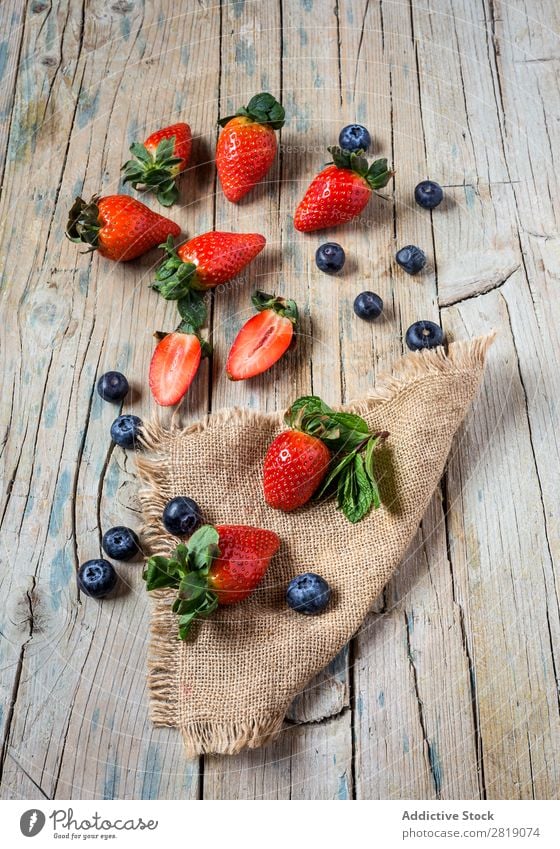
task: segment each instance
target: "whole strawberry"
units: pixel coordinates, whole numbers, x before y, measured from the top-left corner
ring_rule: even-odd
[[[322,482],[328,472],[331,459],[331,452],[319,438],[298,430],[289,430],[280,434],[270,445],[265,456],[263,471],[264,498],[271,507],[285,511],[292,511],[302,506],[309,501]]]
[[[178,190],[176,184],[176,178],[187,166],[191,154],[192,140],[191,130],[187,123],[180,122],[154,132],[142,144],[134,142],[129,149],[134,158],[123,164],[124,182],[130,182],[134,189],[143,186],[147,190],[155,193],[160,203],[165,206],[171,206],[178,199]]]
[[[387,159],[377,159],[370,166],[362,151],[352,152],[336,147],[327,148],[333,157],[333,162],[325,167],[313,180],[297,208],[294,219],[295,228],[300,231],[307,232],[335,226],[349,221],[361,213],[367,204],[373,191],[385,187],[394,173],[387,168]]]
[[[179,300],[191,291],[211,289],[231,279],[259,254],[266,242],[264,236],[254,233],[245,234],[211,231],[194,238],[175,249],[171,238],[166,245],[160,245],[168,254],[156,271],[156,280],[152,287],[168,300]]]
[[[148,559],[143,576],[148,591],[169,588],[177,590],[177,596],[171,609],[178,616],[179,638],[185,640],[195,620],[211,615],[219,605],[228,605],[241,601],[251,594],[260,582],[280,544],[278,536],[270,531],[243,525],[203,525],[191,536],[187,544],[179,545],[170,558],[155,556]]]
[[[80,196],[76,199],[70,211],[66,234],[71,241],[87,245],[89,250],[98,250],[102,256],[115,261],[129,261],[157,246],[169,237],[171,241],[180,234],[180,227],[172,221],[154,212],[138,200],[126,195],[112,195],[104,197],[93,196],[88,204]]]
[[[285,421],[290,428],[274,439],[265,456],[263,470],[263,484],[265,501],[273,508],[290,511],[304,505],[316,494],[320,497],[336,494],[338,506],[351,522],[357,522],[365,516],[372,506],[380,507],[380,499],[374,468],[374,450],[378,443],[387,437],[387,433],[371,433],[365,420],[356,414],[335,412],[317,396],[302,396],[286,412]]]
[[[229,201],[237,202],[253,188],[268,172],[275,158],[277,150],[277,142],[275,131],[284,125],[285,111],[279,102],[269,93],[263,92],[252,97],[247,107],[242,107],[235,115],[220,119],[219,124],[224,128],[218,140],[216,155],[216,166],[224,194]]]

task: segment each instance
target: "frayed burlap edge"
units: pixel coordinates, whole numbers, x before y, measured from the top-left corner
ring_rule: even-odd
[[[148,685],[150,693],[150,717],[155,724],[180,728],[187,757],[214,752],[235,754],[246,748],[260,747],[278,736],[283,727],[285,712],[241,719],[236,724],[202,721],[180,725],[178,715],[180,649],[168,636],[174,630],[168,592],[152,592],[154,602],[148,660]],[[139,493],[144,519],[142,535],[146,548],[151,552],[169,552],[174,543],[161,534],[161,517],[166,501],[162,493],[162,484],[169,474],[170,455],[167,449],[172,440],[232,421],[249,426],[258,426],[263,422],[282,421],[283,413],[267,413],[234,408],[207,415],[201,420],[185,427],[165,426],[157,419],[143,424],[141,444],[153,456],[137,455],[137,469],[144,485]],[[402,391],[409,390],[419,382],[434,375],[463,373],[471,367],[483,365],[488,350],[496,336],[494,332],[468,341],[453,342],[448,347],[408,353],[397,362],[392,373],[381,376],[376,382],[375,389],[364,399],[350,403],[344,407],[362,415],[379,403],[391,403]]]

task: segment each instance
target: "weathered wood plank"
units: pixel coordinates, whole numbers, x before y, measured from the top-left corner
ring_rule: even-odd
[[[227,302],[215,298],[214,332],[220,331],[224,353],[214,366],[213,407],[237,405],[270,409],[284,408],[299,395],[315,392],[334,404],[341,399],[340,379],[332,377],[340,371],[338,344],[338,282],[318,273],[314,263],[315,247],[325,240],[320,236],[304,237],[293,230],[293,212],[308,180],[325,159],[317,147],[319,138],[329,144],[324,121],[318,116],[329,116],[338,103],[336,18],[329,3],[291,4],[261,9],[254,4],[230,7],[224,21],[221,100],[223,113],[238,107],[240,95],[247,98],[261,86],[281,95],[289,118],[281,134],[280,157],[266,181],[235,209],[218,197],[216,225],[238,230],[264,227],[269,246],[247,284],[296,299],[303,319],[297,345],[276,368],[259,378],[232,386],[224,380],[223,368],[227,351],[240,325],[251,314],[248,285],[227,293]],[[298,723],[334,716],[331,720],[287,731],[263,758],[262,752],[247,752],[233,758],[205,758],[204,798],[252,798],[255,786],[266,787],[274,798],[335,798],[339,785],[346,787],[351,750],[350,726],[347,715],[339,715],[349,703],[346,675],[346,652],[295,701],[288,716]],[[304,745],[309,753],[332,752],[332,769],[326,772],[314,755],[307,760],[294,754],[292,747]],[[319,57],[315,48],[318,21],[322,22],[321,33],[323,48]],[[284,764],[291,763],[289,783],[284,780]],[[237,74],[228,73],[237,58]]]
[[[196,137],[197,193],[210,180],[204,136],[216,118],[204,95],[216,85],[218,61],[207,63],[213,49],[217,58],[219,9],[174,15],[174,27],[166,27],[170,9],[161,16],[153,9],[143,17],[138,7],[93,3],[87,10],[84,33],[70,27],[89,51],[76,59],[75,119],[56,131],[69,140],[66,167],[55,183],[61,190],[48,196],[57,203],[44,266],[42,250],[28,269],[19,267],[9,299],[23,296],[30,306],[22,312],[22,322],[33,320],[45,338],[38,346],[51,370],[37,369],[37,351],[25,352],[22,380],[31,383],[20,399],[44,399],[44,406],[29,417],[34,427],[23,453],[27,465],[14,485],[13,496],[32,488],[22,527],[12,548],[33,551],[30,567],[36,566],[32,639],[26,647],[7,747],[4,784],[14,796],[25,779],[13,756],[49,796],[196,798],[198,763],[186,763],[177,732],[153,728],[148,720],[145,682],[148,606],[137,564],[120,569],[129,590],[102,605],[76,597],[74,570],[77,563],[99,553],[100,529],[133,516],[131,524],[137,524],[137,514],[127,513],[132,465],[125,453],[110,448],[107,429],[118,411],[103,403],[93,391],[96,374],[113,367],[122,368],[132,379],[135,391],[128,408],[145,415],[154,408],[144,387],[152,346],[151,331],[175,324],[174,310],[146,288],[155,254],[125,268],[82,257],[62,239],[64,216],[73,191],[80,190],[85,176],[86,190],[117,190],[119,169],[131,139],[180,116],[191,120]],[[39,174],[50,165],[51,127],[41,119],[24,145],[26,158],[32,154]],[[189,398],[194,416],[207,408],[207,384],[203,375]],[[49,98],[55,111],[68,98],[68,82],[58,79]],[[46,445],[60,468],[53,479],[52,462],[32,465],[33,451],[47,455]],[[204,214],[204,193],[197,203],[197,222],[211,226],[211,203]],[[9,186],[17,185],[29,161],[20,161],[9,174]],[[191,173],[183,181],[184,205],[194,193]],[[12,498],[8,516],[14,528],[19,503]],[[20,646],[29,635],[26,619],[22,619]],[[171,213],[188,226],[188,216],[177,209]],[[26,49],[32,58],[38,50],[31,37]],[[200,70],[190,86],[191,62]],[[43,520],[48,504],[53,505],[49,522]],[[43,283],[50,273],[53,292]],[[53,178],[46,174],[45,193]],[[142,90],[152,94],[143,102]]]

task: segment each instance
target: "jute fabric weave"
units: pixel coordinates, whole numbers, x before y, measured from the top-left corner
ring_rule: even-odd
[[[333,502],[312,503],[290,514],[268,508],[262,496],[262,463],[269,444],[283,428],[282,414],[267,415],[240,409],[219,413],[185,429],[166,429],[155,421],[145,427],[144,450],[137,455],[142,482],[141,497],[145,521],[144,538],[152,553],[168,554],[178,542],[164,528],[160,519],[167,500],[184,494],[196,499],[209,523],[251,524],[276,531],[283,542],[258,590],[244,602],[222,609],[196,626],[188,642],[177,641],[177,619],[170,611],[172,595],[167,591],[154,592],[149,667],[151,714],[154,723],[180,729],[188,757],[207,752],[235,753],[245,747],[260,747],[280,732],[289,702],[339,651],[359,627],[367,611],[403,557],[443,471],[452,440],[481,382],[485,356],[493,337],[484,337],[425,352],[408,354],[397,365],[394,375],[379,382],[371,396],[347,407],[365,417],[371,429],[389,431],[390,436],[376,458],[383,506],[355,525],[350,524]],[[288,580],[306,570],[320,573],[333,587],[333,601],[321,616],[307,617],[287,609],[284,596]]]

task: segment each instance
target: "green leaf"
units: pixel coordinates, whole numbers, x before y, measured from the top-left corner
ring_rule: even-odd
[[[155,154],[155,160],[158,161],[171,157],[172,157],[174,149],[175,143],[175,136],[170,137],[161,139],[157,146]]]
[[[351,453],[344,456],[342,460],[337,463],[328,474],[326,479],[321,488],[315,497],[319,499],[325,496],[332,487],[332,485],[353,460],[354,455]]]
[[[372,437],[368,442],[366,449],[364,464],[365,470],[371,484],[373,496],[373,505],[376,510],[381,506],[381,500],[375,473],[374,462],[374,455],[375,449],[379,441],[379,437]]]
[[[140,143],[134,142],[129,149],[131,154],[141,161],[145,163],[150,163],[153,161],[151,153],[148,151],[144,145]]]
[[[188,322],[193,328],[198,330],[205,324],[207,317],[207,308],[204,296],[199,292],[195,290],[189,290],[177,303],[178,310],[182,320]]]
[[[192,569],[199,570],[205,569],[209,567],[214,559],[219,555],[219,548],[218,546],[219,536],[216,528],[210,525],[202,525],[191,537],[188,542],[189,564]]]
[[[148,591],[164,588],[173,588],[178,587],[182,572],[180,563],[176,560],[162,556],[152,556],[147,560],[145,569],[143,575]]]
[[[197,599],[206,592],[208,585],[206,577],[202,574],[198,572],[190,572],[181,580],[179,588],[179,599],[186,601],[192,601]]]
[[[363,459],[360,454],[356,454],[352,465],[348,467],[343,493],[342,509],[346,517],[353,523],[360,521],[369,511],[373,503],[373,491],[368,477],[365,471]]]

